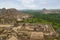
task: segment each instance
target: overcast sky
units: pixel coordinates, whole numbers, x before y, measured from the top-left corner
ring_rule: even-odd
[[[60,9],[60,0],[0,0],[0,8],[10,8],[23,9],[40,9],[44,8],[51,9]]]

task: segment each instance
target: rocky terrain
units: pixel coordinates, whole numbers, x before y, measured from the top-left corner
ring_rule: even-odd
[[[24,23],[26,24],[22,23],[21,24],[21,25],[15,27],[14,24],[12,27],[12,25],[8,27],[0,27],[0,40],[50,40],[48,39],[54,40],[56,37],[56,33],[52,27],[51,25],[45,24],[38,24],[34,23],[36,24]]]

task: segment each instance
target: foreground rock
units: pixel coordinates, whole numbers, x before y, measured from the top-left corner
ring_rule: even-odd
[[[56,33],[55,30],[52,27],[51,25],[48,24],[36,24],[36,23],[35,24],[25,23],[25,25],[23,23],[20,25],[16,27],[15,26],[10,26],[10,27],[4,27],[0,29],[1,31],[0,31],[0,39],[4,39],[5,40],[6,39],[6,40],[49,40],[49,39],[54,40],[56,38]],[[3,35],[2,37],[1,35]],[[2,29],[2,30],[1,29]],[[3,34],[4,34],[4,35]]]

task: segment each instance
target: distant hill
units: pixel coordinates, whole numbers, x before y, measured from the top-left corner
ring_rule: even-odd
[[[22,10],[22,12],[29,13],[36,13],[47,14],[60,14],[60,9],[44,9],[46,8],[39,10]]]
[[[43,9],[42,12],[46,14],[60,14],[60,9]]]

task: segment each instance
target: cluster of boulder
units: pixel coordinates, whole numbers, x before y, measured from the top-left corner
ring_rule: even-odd
[[[26,23],[24,24],[23,22],[22,24],[16,27],[15,26],[5,27],[1,28],[0,30],[1,34],[0,35],[0,39],[4,39],[5,40],[6,39],[7,40],[11,40],[11,39],[15,40],[16,39],[17,40],[48,40],[52,38],[53,40],[56,36],[56,34],[54,30],[52,30],[54,29],[50,27],[52,26],[45,24],[34,24]],[[14,39],[12,38],[16,38]],[[5,36],[5,39],[4,38]]]

